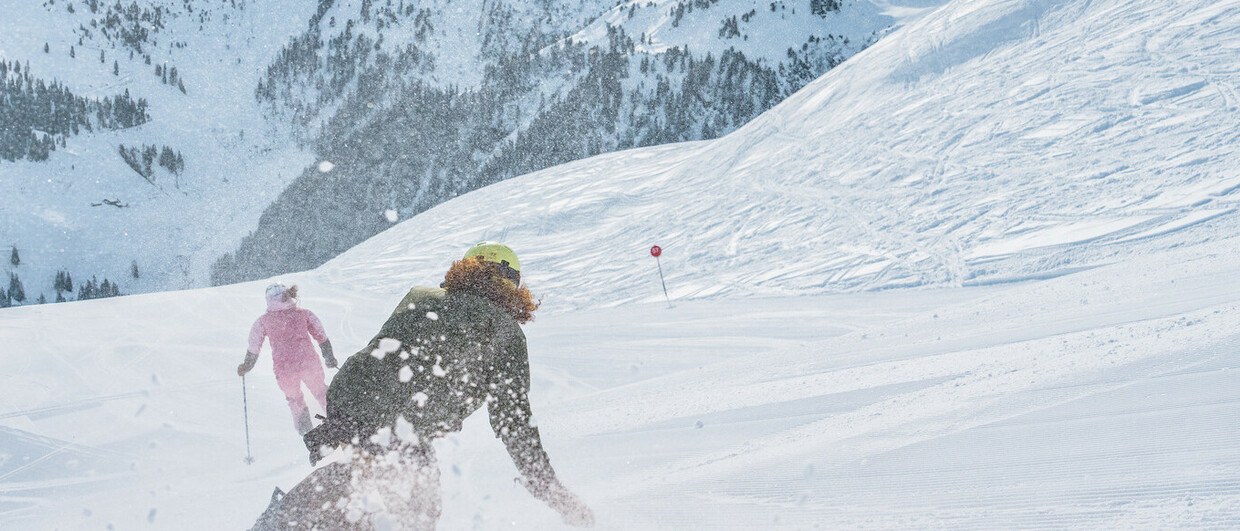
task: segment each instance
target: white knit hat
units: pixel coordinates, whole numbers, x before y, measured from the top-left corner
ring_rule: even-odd
[[[273,300],[281,298],[285,291],[287,291],[288,287],[281,283],[274,283],[266,288],[265,295],[268,300]]]

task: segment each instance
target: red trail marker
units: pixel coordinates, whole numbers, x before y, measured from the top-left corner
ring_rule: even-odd
[[[662,248],[657,245],[653,245],[650,250],[651,255],[656,258],[656,262],[658,266],[659,273],[662,286],[669,308],[671,308],[670,298],[667,292],[666,285],[661,267],[661,262],[659,259],[662,253]]]

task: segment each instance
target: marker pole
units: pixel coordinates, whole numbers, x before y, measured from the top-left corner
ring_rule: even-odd
[[[662,288],[665,295],[665,300],[667,301],[669,308],[672,308],[668,294],[664,277],[661,267],[661,262],[660,258],[662,250],[660,246],[656,245],[651,247],[650,254],[656,258]]]

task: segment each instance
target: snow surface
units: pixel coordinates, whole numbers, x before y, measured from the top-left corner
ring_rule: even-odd
[[[341,356],[365,344],[410,285],[433,285],[470,242],[503,239],[521,253],[524,276],[545,305],[527,329],[531,351],[533,409],[557,472],[596,512],[600,529],[1240,528],[1240,217],[1236,216],[1240,1],[959,0],[904,20],[901,28],[742,129],[720,140],[604,155],[499,183],[407,220],[314,271],[280,278],[301,285],[304,305],[319,314]],[[240,383],[234,375],[251,321],[263,310],[262,283],[1,310],[4,372],[0,382],[0,528],[245,528],[258,517],[275,485],[287,489],[311,471],[264,355],[247,381],[253,465],[247,466]],[[511,481],[517,472],[480,414],[459,433],[436,442],[444,481],[441,529],[556,529],[560,519]],[[672,304],[665,303],[649,246],[658,243]]]
[[[261,73],[288,38],[303,29],[315,6],[309,2],[253,2],[233,8],[227,1],[198,6],[189,14],[179,0],[148,0],[141,7],[165,6],[165,29],[154,36],[159,45],[144,48],[152,57],[152,64],[99,34],[79,45],[75,29],[93,17],[83,2],[75,2],[75,14],[67,12],[67,2],[49,4],[33,1],[5,2],[0,21],[0,59],[28,64],[33,76],[46,82],[59,81],[80,97],[105,98],[128,92],[149,102],[151,121],[131,129],[74,135],[45,162],[0,162],[0,183],[6,205],[0,209],[0,242],[17,247],[24,264],[12,269],[6,259],[3,272],[18,274],[31,301],[41,293],[53,301],[55,272],[66,269],[80,285],[94,275],[118,283],[125,294],[206,285],[210,265],[256,226],[262,210],[313,160],[309,153],[293,145],[288,134],[262,118],[253,94]],[[127,166],[116,153],[120,144],[167,146],[184,154],[185,172],[178,177],[156,167],[154,186]],[[152,70],[158,65],[176,66],[188,92],[163,84]],[[101,202],[114,199],[127,207],[118,209]],[[131,278],[131,266],[137,263],[141,278]],[[111,74],[114,60],[120,75]],[[72,45],[77,57],[68,57]],[[106,62],[97,59],[103,50]]]

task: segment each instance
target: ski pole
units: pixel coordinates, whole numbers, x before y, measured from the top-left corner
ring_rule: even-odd
[[[250,439],[248,423],[248,402],[245,379],[245,375],[242,375],[243,393],[243,404],[245,424],[246,447],[247,453],[245,460],[246,464],[252,464],[254,461],[250,451]]]

